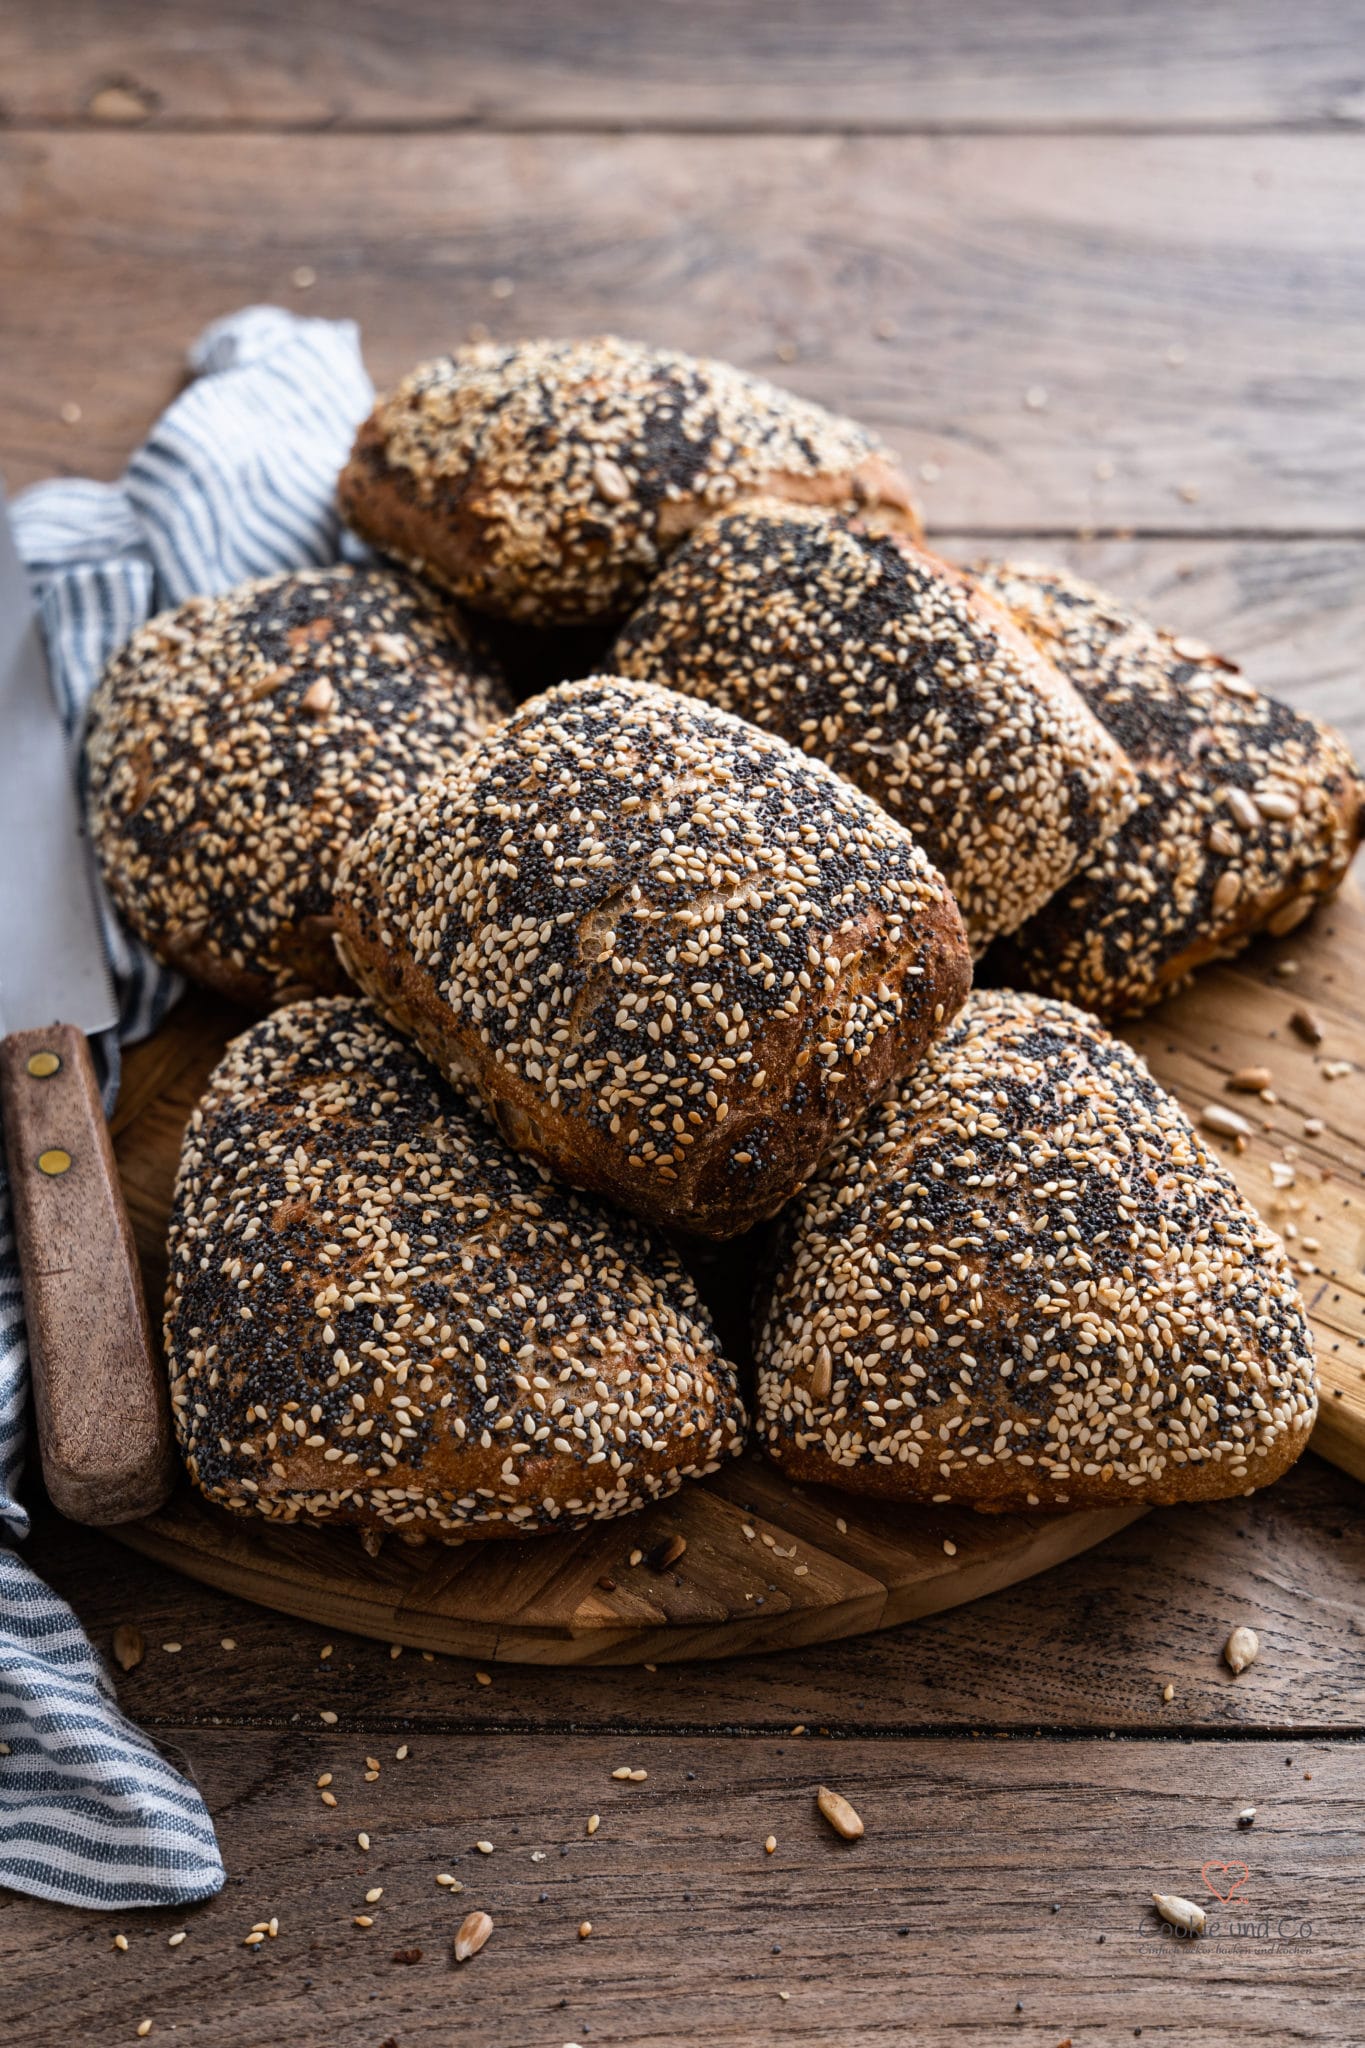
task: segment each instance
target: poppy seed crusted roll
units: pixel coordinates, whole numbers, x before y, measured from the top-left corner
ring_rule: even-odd
[[[883,1087],[911,1067],[960,1006],[971,980],[965,936],[951,893],[913,840],[872,802],[821,765],[730,715],[653,686],[603,676],[561,686],[531,701],[483,741],[461,773],[383,816],[349,852],[338,884],[339,944],[354,978],[450,1077],[475,1089],[508,1141],[563,1176],[651,1219],[710,1236],[730,1236],[778,1209]]]
[[[383,806],[458,764],[491,724],[513,707],[502,683],[471,651],[460,623],[428,590],[388,569],[337,566],[251,581],[218,598],[197,598],[148,622],[110,662],[93,698],[86,743],[91,834],[110,893],[132,928],[159,958],[237,1001],[260,1008],[304,992],[343,987],[332,941],[332,882],[343,847]]]
[[[900,1500],[944,1500],[989,1509],[1074,1508],[1215,1498],[1252,1490],[1278,1477],[1306,1446],[1316,1412],[1312,1332],[1281,1247],[1182,1113],[1130,1049],[1079,1010],[1034,995],[979,991],[919,1068],[881,1101],[786,1215],[759,1341],[758,1433],[788,1475]]]
[[[982,569],[980,578],[1071,681],[1139,770],[1139,804],[1110,840],[1095,847],[1067,885],[1015,936],[1009,977],[1109,1016],[1139,1011],[1181,986],[1201,963],[1234,953],[1257,932],[1288,933],[1342,882],[1358,846],[1365,817],[1365,785],[1344,741],[1329,728],[1259,693],[1229,664],[1197,643],[1156,631],[1103,591],[1061,571],[1000,565]]]
[[[512,1154],[483,1119],[359,998],[303,1001],[277,1012],[232,1042],[187,1130],[171,1219],[165,1331],[176,1429],[192,1478],[210,1499],[235,1511],[288,1522],[322,1521],[441,1538],[536,1534],[627,1513],[715,1466],[741,1444],[744,1419],[735,1380],[687,1274],[671,1250],[634,1222],[555,1186],[533,1164]]]
[[[621,674],[665,684],[743,716],[828,764],[874,799],[916,837],[952,887],[975,951],[1018,926],[1065,882],[1090,849],[1117,827],[1137,798],[1129,761],[1074,689],[1000,608],[949,566],[897,532],[815,509],[764,502],[720,516],[692,535],[656,578],[616,643],[611,662]]]
[[[585,621],[626,611],[668,553],[701,518],[743,497],[766,493],[836,506],[874,504],[919,530],[908,486],[882,442],[855,423],[725,363],[606,336],[585,340],[477,344],[420,366],[378,404],[362,427],[339,485],[342,509],[355,530],[380,550],[421,569],[475,608],[539,624]]]

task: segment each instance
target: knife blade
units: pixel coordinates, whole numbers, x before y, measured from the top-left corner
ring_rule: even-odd
[[[51,687],[40,628],[0,493],[0,1074],[0,1104],[23,1290],[41,1463],[50,1497],[71,1518],[102,1526],[152,1512],[167,1496],[174,1473],[166,1383],[153,1351],[134,1245],[86,1035],[116,1022],[117,1004],[99,930],[90,857],[76,792],[72,758]]]

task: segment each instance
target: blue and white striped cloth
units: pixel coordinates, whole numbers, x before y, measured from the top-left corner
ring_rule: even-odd
[[[33,487],[14,504],[12,520],[43,620],[55,692],[69,731],[76,734],[104,662],[148,616],[195,593],[217,593],[246,578],[335,560],[342,544],[335,507],[335,478],[372,397],[354,324],[300,319],[280,309],[256,306],[212,325],[190,352],[193,381],[162,417],[117,484],[61,480]],[[210,1818],[197,1792],[120,1712],[111,1681],[73,1614],[11,1550],[0,1545],[0,1884],[64,1903],[101,1908],[182,1904],[214,1894],[225,1880]],[[0,1158],[0,1538],[23,1539],[29,1522],[14,1496],[23,1464],[28,1372],[22,1304],[3,1164]],[[108,1109],[118,1085],[118,1043],[147,1035],[177,998],[182,984],[125,933],[107,903],[102,906],[106,941],[120,994],[120,1026],[102,1047]]]

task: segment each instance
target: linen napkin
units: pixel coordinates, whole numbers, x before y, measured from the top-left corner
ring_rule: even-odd
[[[343,543],[335,508],[335,479],[372,397],[354,324],[301,319],[279,308],[260,305],[208,327],[189,353],[193,381],[164,414],[117,484],[68,479],[35,485],[11,508],[16,538],[38,602],[60,714],[74,738],[105,661],[147,617],[196,593],[216,594],[249,577],[334,561]],[[110,1678],[71,1610],[0,1540],[0,1884],[64,1903],[106,1908],[189,1903],[221,1889],[224,1872],[210,1818],[196,1790],[119,1710]],[[0,1157],[0,1538],[23,1539],[29,1521],[14,1497],[23,1462],[28,1385],[27,1347],[4,1164]],[[101,905],[104,935],[120,996],[120,1027],[93,1050],[104,1074],[106,1114],[118,1088],[118,1047],[155,1029],[183,986],[123,929],[106,899]]]

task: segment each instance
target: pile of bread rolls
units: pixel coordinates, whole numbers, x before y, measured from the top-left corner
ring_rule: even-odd
[[[171,1226],[165,1333],[177,1428],[190,1474],[211,1499],[240,1512],[452,1540],[566,1529],[636,1509],[755,1439],[793,1476],[880,1496],[1020,1510],[1208,1498],[1262,1486],[1299,1455],[1315,1418],[1312,1336],[1283,1253],[1174,1102],[1099,1019],[1142,1009],[1259,930],[1288,931],[1343,879],[1361,835],[1363,781],[1336,735],[1254,692],[1228,662],[1156,630],[1069,574],[1008,563],[957,569],[924,549],[907,483],[875,435],[726,365],[611,339],[473,346],[418,369],[375,407],[338,482],[342,510],[373,562],[275,577],[155,618],[108,667],[87,743],[92,830],[115,903],[158,956],[264,1016],[231,1044],[187,1130]],[[617,635],[605,667],[515,704],[477,614],[551,635],[590,622]],[[688,1269],[696,1244],[754,1229],[755,1385],[727,1359]]]

